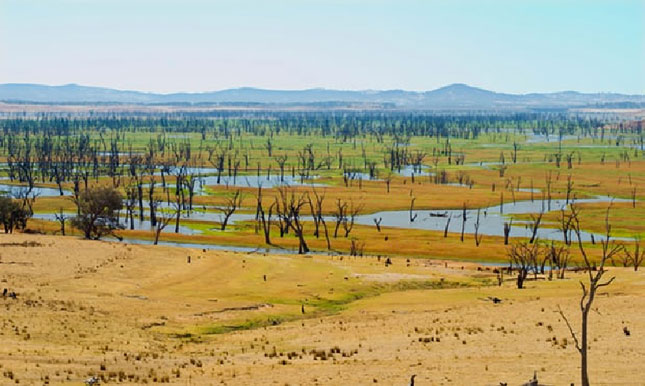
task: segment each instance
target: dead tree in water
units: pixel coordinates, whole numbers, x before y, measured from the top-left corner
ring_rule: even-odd
[[[412,197],[410,205],[409,214],[409,216],[410,222],[414,222],[417,217],[417,214],[413,214],[414,207],[414,203],[416,199],[415,197]]]
[[[309,252],[309,248],[304,237],[304,225],[301,219],[301,214],[302,208],[306,206],[307,201],[304,195],[301,195],[296,198],[295,193],[291,192],[287,208],[288,213],[287,216],[292,220],[288,223],[298,238],[299,242],[299,254],[305,254]]]
[[[611,238],[611,227],[609,221],[609,214],[610,206],[607,210],[605,220],[605,226],[606,230],[605,237],[601,242],[602,248],[602,254],[600,259],[592,262],[582,241],[582,233],[579,216],[579,212],[576,206],[572,204],[571,209],[573,220],[573,229],[576,234],[578,241],[578,245],[583,261],[583,266],[588,276],[587,284],[580,280],[582,295],[579,304],[581,315],[581,327],[580,336],[576,333],[562,310],[559,307],[559,312],[564,320],[575,343],[575,346],[581,357],[581,384],[584,386],[590,386],[588,371],[588,330],[589,316],[597,291],[601,288],[610,285],[616,277],[612,277],[607,280],[603,280],[603,276],[607,272],[605,268],[606,263],[623,250],[623,246],[614,242]]]
[[[196,183],[202,180],[200,176],[194,172],[194,168],[191,168],[189,172],[188,168],[182,180],[183,185],[186,189],[188,193],[188,215],[189,217],[191,212],[193,208],[193,202],[195,193]]]
[[[157,222],[156,217],[156,210],[158,206],[159,201],[155,199],[154,195],[155,187],[156,182],[154,176],[151,176],[150,179],[148,199],[149,199],[150,222],[152,227],[155,227]]]
[[[480,208],[479,210],[478,208],[477,213],[476,221],[474,225],[475,232],[474,234],[476,246],[478,247],[482,241],[483,235],[479,235],[480,219]]]
[[[382,220],[381,216],[378,220],[375,218],[373,218],[373,220],[377,228],[377,231],[380,232],[381,230],[380,225],[382,221]]]
[[[508,222],[504,222],[504,231],[503,229],[504,235],[504,245],[508,245],[509,236],[511,231],[512,225],[512,219]]]
[[[325,234],[325,236],[328,250],[331,250],[331,246],[327,224],[325,219],[323,215],[323,204],[325,197],[324,191],[321,195],[313,188],[313,192],[315,200],[315,205],[312,214],[314,216],[315,224],[315,236],[319,238],[319,227],[321,223]],[[311,204],[311,198],[310,201]]]
[[[137,191],[135,185],[130,184],[125,188],[126,196],[124,200],[124,206],[126,210],[126,223],[129,219],[130,230],[135,230],[134,223],[134,213],[137,203]]]
[[[177,212],[181,210],[176,203],[173,208],[166,208],[158,210],[157,214],[156,223],[154,227],[154,245],[157,245],[160,237],[161,232],[175,219]]]
[[[447,238],[449,227],[451,221],[451,217],[449,214],[447,220],[444,230],[444,238]]]
[[[241,205],[242,201],[242,195],[240,190],[236,190],[232,196],[226,198],[224,206],[220,207],[220,211],[222,212],[223,216],[221,223],[221,230],[224,231],[227,225],[230,218],[234,213]]]
[[[467,219],[467,214],[466,205],[464,202],[462,210],[462,220],[461,237],[460,239],[462,243],[464,240],[465,226]]]
[[[530,215],[531,219],[531,237],[529,243],[533,244],[535,242],[539,228],[544,212],[542,211],[537,215],[532,214]]]
[[[281,186],[283,187],[278,188],[278,196],[275,197],[275,206],[276,214],[278,221],[278,225],[280,233],[280,238],[284,237],[284,235],[289,233],[291,219],[289,215],[288,206],[288,192],[286,186]]]
[[[262,228],[264,236],[265,242],[267,245],[271,245],[270,235],[271,225],[271,219],[273,211],[275,204],[275,202],[270,205],[268,209],[268,213],[266,213],[263,206],[262,193],[261,184],[258,189],[258,194],[256,198],[257,202],[257,208],[256,219],[260,224]]]
[[[228,151],[224,146],[219,146],[216,148],[208,148],[209,156],[208,160],[213,166],[217,171],[217,178],[216,182],[219,186],[221,179],[222,173],[224,169]]]
[[[136,188],[137,197],[138,201],[139,215],[139,219],[142,223],[144,220],[143,195],[143,168],[141,167],[143,160],[140,156],[136,156],[131,158],[129,168],[130,173],[131,181],[133,181]]]
[[[552,185],[552,174],[550,170],[546,175],[545,179],[546,191],[548,210],[549,212],[551,209],[551,205],[552,195],[551,191]]]
[[[563,240],[566,245],[571,246],[571,238],[573,218],[572,214],[567,214],[563,208],[560,213],[559,224],[559,228],[563,235]]]
[[[276,162],[277,163],[280,170],[280,181],[284,183],[284,171],[286,162],[288,158],[289,157],[285,154],[286,155],[276,156],[274,157]]]

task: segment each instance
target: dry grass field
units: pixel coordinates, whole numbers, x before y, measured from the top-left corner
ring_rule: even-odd
[[[416,374],[417,385],[477,385],[522,384],[537,371],[540,381],[551,386],[579,383],[579,357],[557,307],[561,306],[577,328],[580,273],[568,272],[566,280],[531,280],[523,290],[516,290],[512,276],[499,288],[491,268],[470,264],[420,259],[392,258],[391,266],[374,257],[285,256],[208,251],[81,240],[77,238],[19,234],[0,236],[0,287],[16,292],[18,298],[0,297],[0,384],[80,384],[94,374],[105,384],[252,385],[407,385],[412,374]],[[591,315],[590,342],[590,376],[593,384],[631,385],[645,384],[639,368],[645,354],[645,280],[643,272],[611,267],[609,274],[617,280],[600,292]],[[488,300],[488,296],[503,299],[498,305]]]

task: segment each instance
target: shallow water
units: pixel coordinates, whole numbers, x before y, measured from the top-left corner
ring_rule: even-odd
[[[361,215],[356,218],[356,224],[375,226],[373,219],[382,218],[381,226],[388,226],[409,229],[443,231],[450,216],[449,232],[460,233],[462,226],[462,210],[452,210],[436,209],[434,210],[416,210],[412,213],[418,215],[414,222],[410,221],[410,211],[385,211],[367,215]],[[523,214],[538,213],[543,210],[549,212],[549,206],[547,200],[531,200],[512,203],[506,203],[502,206],[498,205],[479,209],[479,234],[493,236],[503,236],[504,223],[509,221],[508,214]],[[532,232],[528,225],[514,220],[509,237],[530,237]],[[536,235],[543,240],[563,240],[562,231],[541,227]],[[474,234],[478,210],[466,210],[466,222],[463,233]],[[595,198],[575,200],[576,203],[610,202],[612,198],[599,196]],[[560,210],[567,207],[565,200],[551,200],[550,211]],[[591,241],[591,233],[581,232],[583,241]],[[445,213],[447,217],[432,217],[429,213]],[[626,199],[612,199],[617,202],[629,202]],[[594,234],[595,239],[599,241],[600,235]]]
[[[23,185],[18,185],[0,184],[0,194],[5,194],[16,197],[22,190],[29,188]],[[60,192],[58,188],[32,187],[31,193],[35,194],[40,197],[60,196]],[[71,192],[67,190],[63,189],[63,194],[66,196],[70,196]]]
[[[154,230],[149,220],[140,221],[137,215],[134,218],[134,229],[153,232]],[[203,233],[201,230],[193,229],[188,226],[184,225],[183,226],[180,221],[179,233],[187,235],[199,235]],[[55,213],[35,213],[32,217],[36,219],[51,221],[57,221]],[[121,224],[125,227],[124,230],[130,230],[130,222],[123,214],[121,217]],[[175,227],[173,220],[161,233],[174,233]],[[76,213],[65,213],[69,218],[74,217]]]

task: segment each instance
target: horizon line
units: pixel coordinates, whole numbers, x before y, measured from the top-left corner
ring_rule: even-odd
[[[433,89],[419,90],[412,90],[400,88],[382,89],[373,88],[363,89],[343,89],[320,87],[314,87],[293,89],[265,88],[253,86],[241,86],[210,90],[206,91],[176,91],[168,92],[146,91],[133,89],[94,85],[88,85],[76,83],[54,84],[19,82],[9,82],[5,83],[0,83],[0,87],[9,85],[18,86],[30,86],[59,87],[75,86],[79,87],[104,89],[122,92],[132,92],[145,94],[158,95],[193,94],[193,95],[214,93],[226,91],[250,89],[254,90],[265,91],[297,92],[318,90],[348,92],[387,92],[396,91],[421,94],[435,91],[455,86],[464,86],[470,88],[499,94],[514,95],[549,94],[571,93],[586,94],[614,94],[632,96],[645,96],[645,91],[642,93],[629,93],[614,91],[606,91],[584,92],[573,90],[544,91],[542,92],[536,91],[520,93],[493,91],[494,90],[459,82],[447,84]]]

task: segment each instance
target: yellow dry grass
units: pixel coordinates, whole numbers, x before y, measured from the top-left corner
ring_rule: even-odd
[[[559,304],[577,325],[578,274],[569,272],[567,280],[529,282],[527,290],[514,290],[511,277],[502,287],[489,285],[495,280],[491,270],[471,264],[416,259],[394,258],[389,268],[376,258],[270,256],[122,244],[37,235],[1,235],[0,240],[0,286],[18,292],[18,300],[0,298],[0,340],[1,384],[79,384],[90,375],[102,376],[111,383],[232,384],[407,384],[410,375],[417,374],[417,384],[516,384],[526,381],[536,371],[545,384],[578,383],[578,358],[565,325],[556,311]],[[640,384],[639,367],[645,353],[645,318],[638,310],[645,306],[643,273],[613,267],[608,274],[617,276],[616,282],[600,292],[591,320],[591,375],[593,384]],[[500,305],[485,300],[489,295],[502,298]],[[623,335],[623,326],[631,329],[631,337]]]

